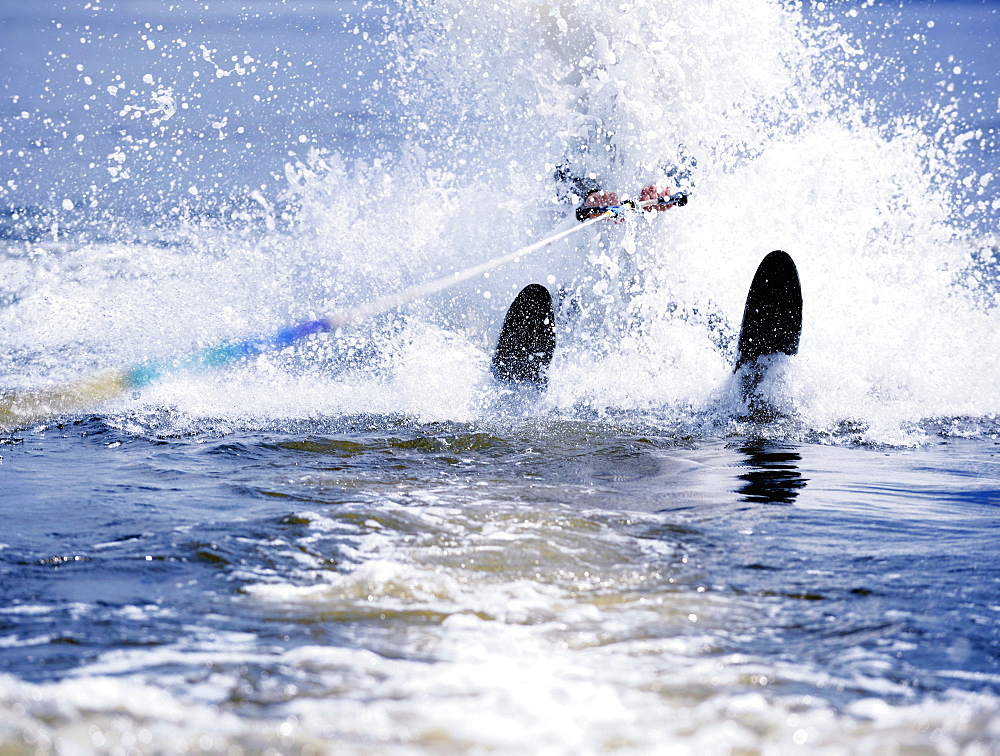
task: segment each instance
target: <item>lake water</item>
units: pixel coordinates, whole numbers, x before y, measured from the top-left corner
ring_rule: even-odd
[[[692,192],[687,207],[583,229],[563,242],[365,322],[220,371],[180,372],[137,392],[0,430],[0,753],[996,753],[1000,742],[1000,293],[997,248],[1000,7],[993,3],[828,4],[801,10],[768,4],[426,3],[357,6],[347,2],[88,2],[5,6],[0,27],[0,386],[23,393],[326,315],[505,254],[571,225],[552,179],[555,166],[588,142],[583,162],[625,193],[675,166],[672,182]],[[803,284],[804,322],[799,354],[775,363],[760,389],[778,410],[771,422],[750,421],[730,369],[746,291],[758,261],[774,247],[793,255]],[[546,283],[558,298],[557,347],[546,390],[505,389],[490,378],[489,357],[508,302],[528,281]]]

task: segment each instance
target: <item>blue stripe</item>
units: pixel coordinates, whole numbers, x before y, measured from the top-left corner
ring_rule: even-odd
[[[168,375],[184,371],[210,370],[252,358],[266,352],[284,349],[312,335],[331,330],[330,324],[325,320],[313,320],[284,328],[270,336],[263,336],[241,341],[228,342],[201,350],[184,359],[168,361],[159,360],[146,362],[132,368],[125,373],[124,382],[129,389],[141,389]]]

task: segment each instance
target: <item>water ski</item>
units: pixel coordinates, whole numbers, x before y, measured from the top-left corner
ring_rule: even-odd
[[[802,322],[802,295],[796,267],[790,256],[782,251],[774,251],[767,255],[759,265],[749,290],[740,331],[734,373],[739,373],[745,367],[741,375],[744,398],[753,393],[763,376],[765,368],[760,359],[781,353],[791,355],[797,354]]]
[[[551,295],[543,285],[530,284],[519,293],[509,308],[504,321],[492,361],[492,371],[497,380],[509,383],[531,383],[543,386],[547,380],[547,369],[551,361],[555,346],[555,320]]]

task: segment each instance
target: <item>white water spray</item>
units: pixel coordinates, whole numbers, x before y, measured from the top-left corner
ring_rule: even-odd
[[[416,3],[378,34],[358,35],[363,56],[381,55],[390,62],[375,88],[393,93],[403,137],[392,145],[373,139],[362,162],[324,149],[292,159],[283,198],[254,197],[267,216],[264,234],[238,240],[232,232],[197,223],[183,233],[184,252],[95,242],[14,246],[2,262],[16,300],[1,313],[12,384],[33,385],[71,377],[78,371],[167,354],[359,304],[501,255],[552,233],[569,209],[557,201],[556,168],[565,163],[612,189],[633,195],[644,182],[664,176],[694,195],[689,207],[582,234],[537,260],[520,260],[451,292],[420,302],[362,336],[382,352],[374,367],[350,374],[323,368],[340,355],[336,337],[303,347],[297,359],[276,358],[220,377],[179,381],[139,398],[204,412],[272,420],[361,411],[369,399],[378,411],[414,413],[422,419],[475,420],[489,414],[488,357],[505,308],[520,287],[534,280],[548,285],[565,304],[549,389],[537,410],[563,414],[628,411],[723,422],[733,410],[727,391],[735,335],[753,268],[770,249],[786,249],[798,264],[806,303],[800,352],[774,377],[773,390],[806,432],[902,444],[919,440],[926,420],[968,415],[989,426],[998,408],[996,291],[991,289],[988,244],[958,225],[955,154],[965,143],[949,134],[946,106],[920,115],[941,121],[937,139],[914,117],[879,125],[846,81],[864,46],[833,25],[819,31],[799,10],[775,4],[715,3],[705,9],[642,1],[619,7],[573,2],[468,6],[450,2]],[[266,383],[233,403],[229,381]],[[276,206],[297,208],[276,224]],[[305,374],[313,390],[298,389]]]

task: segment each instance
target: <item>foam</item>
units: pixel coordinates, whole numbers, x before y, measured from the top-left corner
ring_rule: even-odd
[[[908,681],[888,677],[885,657],[901,647],[843,652],[850,660],[843,673],[792,659],[731,650],[743,632],[763,633],[760,597],[697,590],[701,567],[669,559],[672,543],[622,533],[619,513],[576,511],[554,504],[525,508],[494,501],[475,507],[453,507],[443,495],[421,507],[386,504],[377,510],[347,503],[333,512],[298,512],[309,525],[299,542],[271,546],[308,554],[311,537],[335,532],[346,549],[336,571],[322,568],[322,555],[308,557],[293,574],[263,576],[243,591],[254,612],[286,621],[320,622],[330,631],[366,626],[365,643],[270,645],[247,633],[211,633],[192,627],[186,639],[162,647],[112,650],[59,682],[35,684],[0,675],[0,746],[89,750],[143,744],[146,750],[342,750],[346,752],[491,749],[500,752],[646,752],[667,747],[684,754],[731,748],[829,753],[878,752],[893,748],[987,751],[996,738],[1000,700],[994,694],[951,691],[924,694],[916,700]],[[658,516],[630,514],[631,528],[654,527]]]

